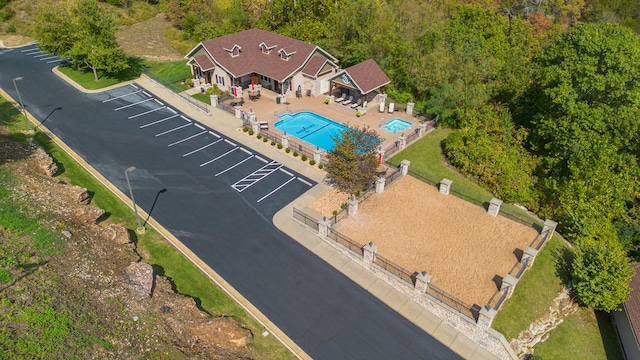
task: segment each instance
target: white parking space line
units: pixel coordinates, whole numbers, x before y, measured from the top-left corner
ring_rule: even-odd
[[[284,166],[276,161],[272,161],[265,165],[261,168],[256,170],[252,173],[239,180],[235,183],[230,186],[236,190],[236,191],[241,192],[254,185],[265,178],[270,175],[274,172],[283,167]]]
[[[290,176],[294,176],[294,175],[286,170],[281,168],[280,171]]]
[[[146,127],[154,125],[168,120],[180,116],[176,114],[153,122],[143,125],[140,126],[141,129]]]
[[[298,177],[297,179],[301,182],[309,186],[312,186],[312,184],[303,179]]]
[[[115,97],[104,100],[103,99],[103,103],[105,103],[118,99],[128,96],[138,93],[139,93],[143,90],[139,90],[137,91],[136,91],[122,95]]]
[[[260,160],[264,162],[264,163],[268,163],[269,162],[265,159],[261,157],[256,155],[255,157]]]
[[[168,109],[175,114],[177,114],[177,111],[173,110],[175,109],[169,108]]]
[[[190,136],[186,138],[182,139],[168,145],[168,147],[170,147],[178,144],[189,140],[201,135],[207,133],[207,131],[203,131],[203,132],[198,133]]]
[[[164,106],[164,102],[163,104],[160,100],[157,99],[154,99],[155,102],[162,106]]]
[[[126,105],[118,108],[114,109],[114,111],[117,111],[134,106],[145,102],[153,100],[152,98],[148,99],[147,99]]]
[[[38,59],[41,61],[44,61],[54,59],[59,59],[59,57],[54,55],[55,56],[51,56]]]
[[[183,153],[183,157],[185,157],[193,154],[204,149],[216,144],[221,141],[222,141],[222,139],[218,139],[212,143],[208,144],[197,149],[184,154]]]
[[[205,130],[205,128],[199,124],[195,123],[194,125],[202,130]]]
[[[189,123],[188,123],[166,131],[155,135],[157,137],[170,133],[189,126],[193,124]]]
[[[128,117],[128,119],[132,119],[141,116],[157,111],[167,108],[164,106],[162,106],[151,110],[149,110],[145,112],[134,115]]]
[[[274,193],[280,189],[285,186],[292,181],[295,180],[295,177],[293,177],[289,179],[289,180],[282,184],[278,187],[264,196],[258,200],[257,201],[257,202],[261,202],[261,201]]]
[[[232,146],[236,146],[236,144],[226,139],[225,138],[225,142],[226,142]]]
[[[50,54],[45,54],[35,55],[34,58],[37,58],[46,56],[50,56],[53,54],[48,53]]]
[[[180,115],[180,117],[186,121],[191,122],[191,119],[188,118],[183,115]]]
[[[237,150],[239,148],[237,147],[236,147],[220,155],[219,156],[204,163],[200,164],[200,167],[202,167],[207,165]]]
[[[37,48],[30,48],[28,49],[24,49],[20,51],[23,52],[28,53],[33,52],[39,52],[41,51]]]
[[[62,62],[63,60],[64,59],[57,58],[57,59],[45,62],[48,64],[59,62]]]
[[[226,169],[214,175],[216,176],[216,177],[236,167],[254,157],[254,155],[251,155],[245,159]]]
[[[221,138],[221,136],[211,131],[209,131],[210,134],[218,138]]]
[[[154,97],[145,91],[142,91],[143,93],[144,94],[148,97]]]
[[[252,155],[252,152],[246,149],[241,147],[240,150],[241,150],[250,155]]]
[[[136,85],[132,83],[129,85],[133,87],[136,89],[140,88]]]

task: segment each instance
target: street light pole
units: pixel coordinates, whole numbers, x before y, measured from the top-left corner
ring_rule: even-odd
[[[25,119],[25,123],[29,132],[32,130],[29,123],[21,96],[19,91],[17,85],[16,81],[19,81],[24,79],[21,77],[17,77],[12,79],[14,86],[15,89],[20,103],[21,111]]]
[[[125,176],[129,190],[133,206],[137,221],[138,227],[135,231],[139,234],[144,234],[146,230],[141,224],[139,216],[133,194],[128,175],[128,173],[133,171],[137,169],[133,165],[125,170]]]

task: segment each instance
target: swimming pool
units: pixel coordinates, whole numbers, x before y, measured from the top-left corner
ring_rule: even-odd
[[[408,128],[413,125],[411,122],[404,120],[400,118],[393,118],[385,123],[384,128],[384,129],[393,133],[404,130]]]
[[[281,120],[275,123],[274,127],[281,131],[285,132],[322,149],[328,151],[332,149],[335,143],[331,137],[337,135],[348,127],[312,112],[306,111],[293,114],[284,114],[280,116]]]

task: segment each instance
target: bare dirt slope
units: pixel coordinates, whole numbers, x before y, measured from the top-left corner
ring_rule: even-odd
[[[164,14],[157,14],[154,18],[138,23],[134,24],[119,31],[116,35],[117,41],[129,56],[138,57],[153,61],[175,61],[184,60],[183,54],[179,54],[176,50],[169,46],[164,37],[165,31],[170,24]]]
[[[383,193],[374,195],[359,205],[357,214],[337,223],[337,231],[363,244],[371,242],[378,246],[378,253],[408,270],[414,272],[426,271],[432,275],[432,283],[470,304],[485,305],[497,289],[494,277],[506,275],[517,260],[515,253],[516,249],[522,250],[532,242],[539,233],[535,230],[500,216],[494,217],[487,214],[486,210],[451,195],[446,196],[439,193],[436,188],[409,176],[405,176],[386,188]],[[319,199],[310,206],[325,215],[346,200],[346,195],[329,191],[326,199]]]

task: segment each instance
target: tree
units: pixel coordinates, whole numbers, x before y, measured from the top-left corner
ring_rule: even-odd
[[[619,305],[629,299],[630,293],[629,283],[633,276],[634,272],[630,265],[629,260],[617,241],[610,239],[601,239],[597,241],[591,239],[581,241],[573,248],[574,259],[572,265],[572,282],[579,299],[582,303],[595,309],[609,312],[618,309]]]
[[[117,30],[113,18],[106,12],[101,9],[95,0],[81,0],[67,8],[55,8],[43,11],[37,21],[36,36],[40,47],[45,51],[53,52],[64,58],[69,58],[70,63],[79,68],[85,65],[92,70],[96,81],[99,81],[98,70],[103,70],[111,73],[129,68],[126,55],[123,50],[116,42],[115,34]]]
[[[376,150],[381,143],[381,139],[375,131],[366,126],[362,128],[355,128],[349,127],[336,136],[332,137],[335,142],[335,145],[328,154],[328,163],[326,167],[327,175],[337,188],[352,195],[364,190],[373,183],[376,177],[378,162],[376,154]]]

